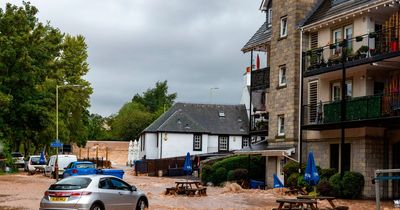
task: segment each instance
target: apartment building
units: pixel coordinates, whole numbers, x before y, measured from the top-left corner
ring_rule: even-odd
[[[373,181],[375,169],[400,168],[400,94],[400,9],[398,1],[378,0],[320,0],[315,5],[313,9],[301,23],[300,49],[302,70],[301,75],[301,119],[301,143],[304,161],[308,152],[313,150],[317,164],[324,168],[336,168],[340,171],[357,171],[363,174],[365,179],[365,184],[363,193],[364,197],[375,197]],[[399,198],[400,194],[400,186],[399,181],[392,181],[384,184],[382,196]]]

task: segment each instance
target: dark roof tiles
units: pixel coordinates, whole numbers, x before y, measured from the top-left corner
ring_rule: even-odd
[[[267,26],[267,22],[264,22],[264,23],[251,38],[244,46],[241,50],[244,52],[250,51],[253,48],[266,43],[266,42],[270,41],[272,33],[271,32],[271,27],[269,27]]]
[[[206,104],[176,103],[166,112],[162,115],[142,132],[172,132],[195,133],[225,134],[230,135],[248,135],[248,122],[246,109],[244,105],[228,105]],[[224,113],[225,116],[221,116],[220,113]]]

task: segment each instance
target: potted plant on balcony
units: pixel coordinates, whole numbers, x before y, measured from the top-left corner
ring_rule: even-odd
[[[266,129],[267,123],[266,121],[260,121],[256,122],[256,129],[258,130],[262,130]]]
[[[341,58],[339,54],[333,54],[328,60],[328,64],[332,65],[339,64],[341,60]]]
[[[356,38],[356,42],[361,42],[363,40],[363,36],[357,36]]]
[[[336,49],[336,43],[332,44],[329,44],[329,48],[332,49]]]
[[[364,45],[360,47],[357,51],[358,55],[359,53],[360,58],[364,58],[367,57],[367,53],[369,52],[369,47]]]
[[[377,33],[375,32],[370,32],[368,36],[370,38],[376,38],[377,37]]]

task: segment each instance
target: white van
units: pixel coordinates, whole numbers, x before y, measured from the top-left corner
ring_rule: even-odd
[[[77,161],[77,157],[74,155],[58,155],[58,171],[59,177],[61,177],[64,171],[64,167],[65,168],[72,162]],[[53,178],[55,178],[55,169],[56,155],[54,155],[50,157],[48,164],[45,168],[45,176],[49,176]]]

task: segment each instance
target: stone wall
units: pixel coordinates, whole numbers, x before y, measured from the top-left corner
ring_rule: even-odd
[[[266,106],[269,113],[269,136],[268,138],[270,142],[278,142],[287,141],[297,143],[298,131],[298,114],[299,96],[298,92],[299,88],[300,54],[300,37],[298,27],[299,22],[304,19],[306,15],[312,8],[316,1],[314,0],[289,0],[285,1],[275,0],[272,3],[273,18],[272,16],[272,29],[270,67],[271,71],[270,76],[270,88],[267,94],[267,102]],[[286,64],[286,87],[278,87],[279,67]],[[287,15],[288,25],[287,37],[280,37],[280,18]],[[278,115],[284,115],[285,119],[285,137],[278,137]]]

